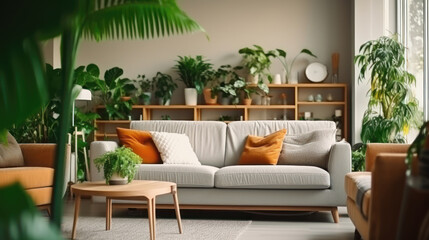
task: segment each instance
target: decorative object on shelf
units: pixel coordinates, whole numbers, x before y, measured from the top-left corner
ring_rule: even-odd
[[[331,93],[328,93],[326,99],[328,102],[334,101],[333,100],[333,98]]]
[[[343,120],[342,117],[342,110],[340,109],[336,109],[335,112],[333,119],[333,120],[336,124],[337,128],[336,133],[336,141],[341,141],[342,137]]]
[[[239,53],[243,55],[244,61],[245,66],[249,69],[251,75],[257,78],[257,83],[263,83],[265,78],[271,83],[272,81],[272,77],[269,71],[270,67],[272,63],[270,57],[276,57],[275,51],[270,50],[265,52],[263,48],[257,45],[253,45],[253,47],[247,47],[239,49]]]
[[[312,112],[305,112],[304,115],[304,120],[311,120],[312,118]]]
[[[327,69],[327,67],[323,64],[316,62],[315,62],[308,65],[305,71],[307,78],[312,82],[321,82],[325,80],[328,74]]]
[[[175,83],[170,75],[159,72],[158,71],[156,75],[153,79],[153,82],[155,86],[155,97],[157,97],[160,101],[160,105],[169,105],[173,92],[177,89],[178,85]]]
[[[154,81],[147,78],[146,77],[143,73],[142,75],[138,75],[137,79],[132,81],[136,83],[137,83],[138,88],[136,92],[136,97],[138,98],[139,102],[145,105],[150,105],[151,101],[151,97],[152,95],[151,93],[154,89]],[[140,80],[138,79],[141,78]]]
[[[287,58],[287,54],[284,50],[280,49],[276,49],[275,53],[275,57],[280,61],[284,69],[284,77],[285,75],[283,82],[286,83],[294,84],[298,83],[298,72],[297,70],[296,75],[292,76],[291,77],[293,65],[300,54],[306,54],[315,58],[318,58],[311,51],[307,49],[303,49],[296,55],[292,61],[290,66],[288,66],[286,58]]]
[[[299,81],[299,72],[297,71],[295,72],[290,73],[289,77],[288,78],[288,83],[291,84],[297,84]]]
[[[281,84],[282,83],[281,80],[281,75],[280,74],[276,74],[274,78],[273,84]]]
[[[218,95],[214,92],[212,88],[204,88],[203,90],[203,94],[205,102],[205,104],[209,105],[213,105],[217,104]]]
[[[332,83],[338,83],[338,78],[339,62],[339,53],[333,53],[332,56]]]
[[[115,151],[108,152],[99,157],[94,160],[95,165],[98,171],[103,170],[105,179],[107,184],[114,185],[119,185],[126,184],[132,181],[137,171],[137,165],[143,162],[141,157],[136,154],[129,148],[121,147],[114,150]]]
[[[286,93],[281,93],[281,100],[282,100],[281,104],[283,105],[287,105],[287,97]]]
[[[314,102],[314,96],[311,94],[310,94],[307,99],[309,102]]]
[[[184,91],[185,93],[185,105],[197,105],[197,98],[198,94],[201,94],[206,83],[212,76],[212,64],[203,59],[203,57],[198,55],[195,58],[186,56],[179,56],[179,60],[176,61],[175,69],[177,70],[179,76],[179,80],[183,82],[186,87]]]
[[[315,98],[315,101],[318,102],[322,102],[323,99],[321,94],[317,94]]]

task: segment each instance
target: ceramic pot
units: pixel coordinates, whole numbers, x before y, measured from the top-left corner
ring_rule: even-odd
[[[165,103],[163,98],[162,98],[157,99],[159,100],[159,105],[169,106],[170,104],[170,99],[168,99]]]
[[[259,80],[259,75],[255,75],[249,74],[247,77],[247,82],[251,83],[252,84],[257,84]]]
[[[129,96],[124,96],[119,99],[124,102],[131,100],[131,97]]]
[[[128,183],[128,177],[122,178],[124,177],[122,177],[117,173],[113,173],[113,174],[109,181],[109,185],[124,185]]]
[[[211,95],[212,92],[210,88],[205,88],[203,91],[204,99],[206,104],[209,105],[213,105],[217,104],[217,96],[213,96],[215,97],[213,99]]]
[[[198,95],[197,94],[197,90],[194,88],[186,88],[184,89],[185,101],[185,105],[197,105],[197,99]]]
[[[141,99],[142,97],[142,103],[145,105],[150,105],[151,101],[151,92],[143,92]]]
[[[228,97],[222,97],[221,100],[221,105],[229,105],[230,103],[230,98]]]
[[[243,105],[251,105],[252,101],[252,99],[250,98],[244,98],[243,101]]]

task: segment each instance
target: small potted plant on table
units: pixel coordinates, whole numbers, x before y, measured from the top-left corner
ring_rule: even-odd
[[[156,97],[160,100],[159,104],[162,105],[170,105],[170,101],[173,93],[175,89],[179,86],[175,83],[170,75],[159,72],[158,72],[154,78],[153,77],[153,82],[155,86],[155,97]]]
[[[114,151],[108,152],[104,154],[98,158],[94,160],[95,165],[99,171],[103,168],[106,184],[115,185],[121,185],[126,184],[132,181],[136,173],[138,164],[142,163],[142,158],[136,154],[129,148],[124,147],[120,147]]]

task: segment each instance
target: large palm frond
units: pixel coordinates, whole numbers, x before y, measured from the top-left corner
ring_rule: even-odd
[[[87,8],[87,12],[82,21],[82,33],[83,37],[97,40],[98,41],[105,39],[114,39],[137,38],[144,39],[168,36],[176,34],[181,34],[205,30],[178,7],[175,0],[124,0],[110,1],[106,1],[98,1],[94,4],[89,4]]]

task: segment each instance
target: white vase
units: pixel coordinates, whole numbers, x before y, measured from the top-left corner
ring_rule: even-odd
[[[282,84],[286,84],[287,82],[287,71],[284,69],[283,69],[281,77],[281,82]]]
[[[111,179],[110,177],[109,184],[112,185],[123,185],[128,183],[128,177],[121,177],[118,173],[114,172],[116,173],[113,173]]]
[[[290,78],[289,80],[288,78],[288,83],[293,84],[297,84],[298,82],[299,76],[299,72],[297,71],[295,72],[293,72],[289,75],[291,75]]]
[[[197,94],[197,90],[194,88],[186,88],[184,89],[185,101],[185,105],[197,105],[197,99],[198,95]]]
[[[170,99],[168,99],[164,104],[164,99],[162,98],[157,99],[159,100],[159,105],[169,106],[170,104]]]
[[[274,77],[273,84],[281,84],[282,83],[281,80],[281,75],[280,74],[276,74]]]

